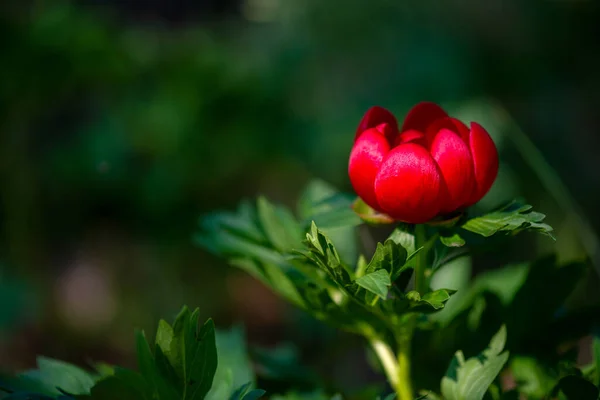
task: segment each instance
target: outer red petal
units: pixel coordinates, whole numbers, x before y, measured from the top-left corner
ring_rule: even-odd
[[[379,106],[372,106],[364,115],[357,129],[355,137],[355,141],[357,140],[361,133],[369,129],[385,123],[389,125],[391,129],[386,135],[389,143],[392,143],[397,135],[398,131],[398,123],[394,115],[386,109]]]
[[[375,192],[377,200],[382,210],[395,219],[409,223],[425,223],[437,215],[440,209],[440,203],[443,199],[441,189],[442,181],[437,165],[427,150],[423,147],[414,143],[403,143],[391,150],[383,162],[375,180]]]
[[[475,183],[473,165],[473,160],[469,149],[467,145],[459,135],[446,128],[442,128],[434,137],[431,143],[430,152],[433,158],[437,163],[441,172],[447,193],[446,201],[441,206],[441,213],[448,213],[456,210],[468,202],[473,194]]]
[[[368,205],[379,211],[381,211],[374,192],[374,181],[384,158],[390,149],[390,145],[384,136],[382,132],[375,128],[372,128],[362,133],[355,143],[350,154],[349,165],[349,177],[355,191]]]
[[[485,129],[477,123],[472,122],[468,141],[473,160],[476,188],[470,199],[466,205],[471,205],[479,201],[489,190],[497,177],[499,162],[497,149],[493,141]]]
[[[430,102],[421,102],[414,106],[408,113],[401,128],[401,132],[411,129],[413,129],[424,133],[429,125],[436,120],[447,117],[446,112],[440,107],[434,103]]]

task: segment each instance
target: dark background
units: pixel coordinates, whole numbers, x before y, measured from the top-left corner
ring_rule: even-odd
[[[277,202],[292,205],[305,184],[315,176],[350,191],[346,168],[355,127],[366,109],[375,103],[391,109],[400,118],[416,101],[438,101],[453,115],[483,123],[497,142],[502,160],[500,178],[481,206],[485,208],[521,194],[557,228],[557,245],[545,238],[530,238],[498,257],[475,259],[475,270],[532,258],[555,249],[564,261],[589,256],[597,267],[599,183],[600,106],[600,1],[449,0],[444,2],[281,0],[123,1],[1,1],[0,10],[0,368],[14,370],[33,366],[36,353],[84,364],[91,359],[133,366],[133,331],[137,326],[152,332],[159,317],[171,319],[183,304],[201,308],[203,317],[212,316],[222,328],[237,320],[245,323],[251,342],[269,344],[291,339],[303,349],[306,360],[334,378],[358,386],[365,368],[338,361],[362,355],[359,341],[334,333],[282,303],[255,281],[193,245],[192,238],[199,216],[212,210],[233,208],[241,198],[265,194]]]

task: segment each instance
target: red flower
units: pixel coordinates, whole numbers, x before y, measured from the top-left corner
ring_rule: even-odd
[[[473,122],[469,128],[459,120],[449,117],[444,110],[434,103],[422,102],[411,108],[400,130],[396,118],[387,110],[376,106],[367,111],[358,127],[349,162],[349,176],[355,191],[369,206],[398,220],[410,223],[424,223],[439,215],[448,214],[476,203],[488,192],[498,173],[498,153],[493,141],[483,127]]]

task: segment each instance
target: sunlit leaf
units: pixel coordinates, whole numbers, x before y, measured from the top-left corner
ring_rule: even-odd
[[[511,234],[515,234],[525,230],[529,230],[539,232],[553,238],[553,228],[542,222],[545,218],[545,215],[531,210],[532,206],[514,201],[496,211],[477,217],[469,219],[460,226],[464,229],[486,237],[491,236],[499,232],[503,232]]]

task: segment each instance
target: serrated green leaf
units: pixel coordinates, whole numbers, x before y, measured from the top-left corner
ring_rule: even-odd
[[[444,308],[445,304],[456,291],[449,289],[440,289],[430,292],[429,292],[422,296],[417,291],[410,291],[401,298],[395,299],[393,303],[393,307],[398,314],[410,311],[411,312],[416,312],[431,313]]]
[[[361,287],[378,296],[383,299],[386,299],[391,282],[387,271],[383,269],[380,269],[373,272],[367,274],[357,279],[356,279],[355,283]]]
[[[446,400],[481,400],[494,380],[501,371],[509,357],[508,352],[501,353],[503,349],[506,339],[506,331],[504,325],[500,330],[492,339],[488,348],[482,352],[479,356],[465,360],[462,352],[458,351],[452,361],[445,376],[442,380],[441,384],[442,394]]]
[[[454,233],[449,236],[440,236],[440,242],[446,246],[449,247],[460,247],[464,246],[466,242],[465,241],[458,233]]]
[[[324,233],[318,229],[315,223],[313,222],[309,231],[306,235],[306,244],[310,253],[300,253],[310,261],[329,274],[331,278],[341,286],[352,285],[352,278],[354,271],[342,262],[334,245]]]
[[[406,249],[392,240],[388,239],[383,243],[378,243],[375,253],[366,268],[366,275],[381,269],[386,270],[392,281],[394,281],[404,269],[408,268],[406,265],[407,253]]]
[[[457,291],[450,289],[440,289],[427,293],[422,297],[421,301],[426,303],[430,305],[433,309],[437,310],[443,308],[445,303],[450,299],[451,295]]]
[[[182,380],[184,400],[196,400],[203,399],[211,387],[217,366],[217,357],[214,324],[210,318],[198,331],[198,322],[199,312],[197,308],[192,314],[185,306],[178,316],[173,326],[174,335],[172,340],[169,355],[170,362]]]
[[[545,215],[540,213],[531,211],[532,206],[514,201],[496,211],[477,217],[467,220],[461,227],[464,229],[483,236],[488,237],[500,232],[504,232],[514,234],[526,230],[536,231],[546,235],[554,239],[552,227],[542,222],[545,218]]]

